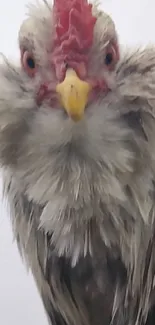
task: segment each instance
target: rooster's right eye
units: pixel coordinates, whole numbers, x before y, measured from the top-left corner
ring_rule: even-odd
[[[23,67],[26,73],[31,77],[33,77],[35,75],[36,69],[36,65],[35,60],[32,54],[27,51],[24,51],[21,58],[22,64]]]
[[[35,69],[35,62],[33,58],[32,57],[28,57],[27,60],[27,66],[31,69]]]

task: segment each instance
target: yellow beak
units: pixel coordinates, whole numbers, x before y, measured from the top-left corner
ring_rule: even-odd
[[[64,80],[63,82],[58,84],[56,88],[56,91],[60,97],[61,102],[68,115],[75,121],[77,121],[81,120],[84,114],[84,111],[88,101],[88,96],[91,89],[91,85],[88,83],[79,79],[79,78],[76,73],[73,69],[68,69]]]

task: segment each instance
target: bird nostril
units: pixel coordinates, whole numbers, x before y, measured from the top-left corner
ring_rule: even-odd
[[[64,64],[66,71],[69,67],[69,64],[65,61],[64,60]]]

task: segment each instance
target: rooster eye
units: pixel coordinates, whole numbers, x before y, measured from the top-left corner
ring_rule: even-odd
[[[116,48],[114,45],[110,45],[106,50],[105,58],[104,59],[104,63],[110,71],[111,70],[114,68],[114,67],[118,59],[117,57]]]
[[[107,52],[105,59],[105,63],[107,66],[111,64],[113,61],[113,54],[109,52],[108,54]]]
[[[36,69],[36,65],[35,60],[32,54],[27,51],[24,51],[22,54],[21,59],[22,65],[26,73],[31,77],[33,77],[35,75]]]
[[[27,60],[27,65],[30,69],[34,69],[35,67],[35,62],[33,58],[32,57],[28,57]]]

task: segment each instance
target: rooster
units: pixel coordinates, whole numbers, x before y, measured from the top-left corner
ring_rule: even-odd
[[[150,325],[155,323],[155,292],[154,288],[155,262],[155,212],[155,48],[149,47],[124,51],[120,47],[118,37],[113,20],[95,4],[91,4],[84,0],[54,0],[53,5],[44,0],[36,6],[30,5],[27,19],[23,23],[19,32],[20,64],[9,62],[6,57],[0,67],[0,159],[4,181],[4,193],[9,205],[13,231],[22,257],[31,270],[43,302],[50,324],[55,325]]]

